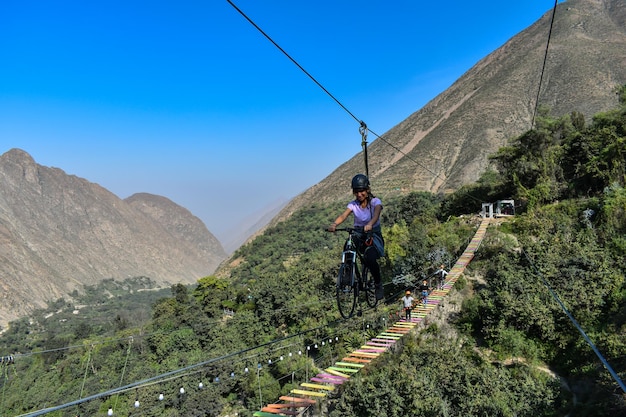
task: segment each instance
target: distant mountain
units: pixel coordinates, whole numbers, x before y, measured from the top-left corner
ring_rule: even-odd
[[[539,91],[539,105],[547,105],[555,117],[579,111],[589,118],[596,113],[614,108],[619,104],[615,88],[626,83],[626,2],[622,0],[569,0],[557,6],[542,83],[539,89],[552,14],[552,9],[536,22],[480,61],[449,88],[399,124],[371,143],[368,148],[369,170],[373,192],[377,195],[386,196],[414,191],[448,192],[475,181],[489,167],[488,157],[513,138],[530,129]],[[286,218],[308,202],[346,200],[351,198],[350,180],[353,175],[364,171],[363,155],[358,154],[338,168],[322,181],[295,198],[281,211],[272,224]]]
[[[240,223],[238,231],[232,234],[227,241],[222,242],[225,249],[228,254],[232,253],[247,241],[255,236],[260,231],[288,204],[289,200],[278,200],[264,208],[258,211],[263,214],[260,217],[256,216],[245,220]]]
[[[124,201],[99,185],[66,173],[60,169],[40,166],[25,151],[13,149],[0,156],[0,325],[30,312],[70,293],[108,278],[123,280],[130,277],[148,276],[162,286],[169,286],[174,283],[194,283],[201,277],[211,274],[226,256],[224,249],[201,221],[184,208],[163,197],[147,194],[135,194]]]

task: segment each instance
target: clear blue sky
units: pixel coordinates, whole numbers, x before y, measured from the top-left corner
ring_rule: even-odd
[[[27,151],[39,164],[61,168],[67,173],[98,183],[123,199],[139,191],[163,195],[190,210],[222,241],[242,222],[278,200],[288,200],[318,182],[362,149],[358,123],[234,9],[226,0],[125,1],[22,1],[4,1],[0,7],[0,154],[14,147]],[[463,72],[552,9],[554,1],[429,1],[407,0],[384,1],[319,0],[310,2],[289,0],[232,0],[236,5],[358,118],[365,121],[374,132],[382,135],[450,86]]]

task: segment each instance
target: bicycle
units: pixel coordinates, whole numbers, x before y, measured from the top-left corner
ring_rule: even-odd
[[[361,253],[359,243],[364,235],[366,240],[371,239],[371,235],[365,233],[361,230],[349,227],[344,228],[338,228],[334,231],[344,231],[349,234],[344,244],[339,271],[336,284],[336,293],[337,305],[342,318],[347,319],[352,317],[361,291],[365,292],[366,303],[371,307],[376,307],[378,300],[376,296],[376,288],[374,279],[364,261],[364,252],[367,248],[372,247],[365,244],[366,249]],[[360,309],[357,315],[361,315]]]

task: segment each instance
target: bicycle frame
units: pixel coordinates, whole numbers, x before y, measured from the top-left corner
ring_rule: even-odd
[[[343,318],[350,318],[354,312],[360,291],[365,291],[367,304],[371,307],[375,307],[378,301],[375,294],[375,288],[372,277],[367,268],[364,261],[364,255],[359,249],[356,236],[362,232],[357,229],[348,227],[346,228],[339,228],[335,230],[348,232],[348,236],[342,250],[341,263],[337,280],[337,287],[336,292],[338,308]],[[361,315],[361,308],[357,314]]]

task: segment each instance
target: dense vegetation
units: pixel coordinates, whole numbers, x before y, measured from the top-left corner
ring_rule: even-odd
[[[384,226],[387,255],[383,264],[388,304],[347,321],[338,319],[332,293],[342,238],[323,231],[345,204],[315,205],[298,212],[237,251],[229,263],[217,275],[201,278],[196,287],[172,286],[172,295],[154,301],[150,320],[144,324],[117,310],[103,322],[67,320],[19,320],[0,341],[2,351],[20,353],[11,364],[2,364],[3,373],[0,415],[13,415],[93,396],[97,398],[48,415],[104,415],[110,406],[117,415],[169,416],[192,415],[250,415],[264,403],[274,401],[317,369],[331,363],[378,331],[398,306],[396,301],[405,284],[393,285],[393,278],[417,279],[429,273],[440,263],[452,264],[472,236],[477,219],[462,213],[477,213],[480,202],[512,197],[519,203],[515,219],[494,223],[477,255],[455,289],[466,297],[461,312],[448,323],[433,323],[417,335],[406,337],[395,355],[386,355],[343,386],[341,396],[326,403],[330,416],[443,416],[478,415],[501,416],[606,416],[626,413],[624,393],[567,314],[573,317],[619,376],[626,377],[626,290],[623,264],[626,257],[626,106],[596,116],[588,126],[577,112],[555,120],[544,112],[536,128],[516,138],[493,157],[494,168],[476,183],[446,197],[417,192],[395,199],[384,198]],[[128,384],[133,385],[118,395],[97,395]],[[621,89],[622,104],[626,104],[626,89]]]

